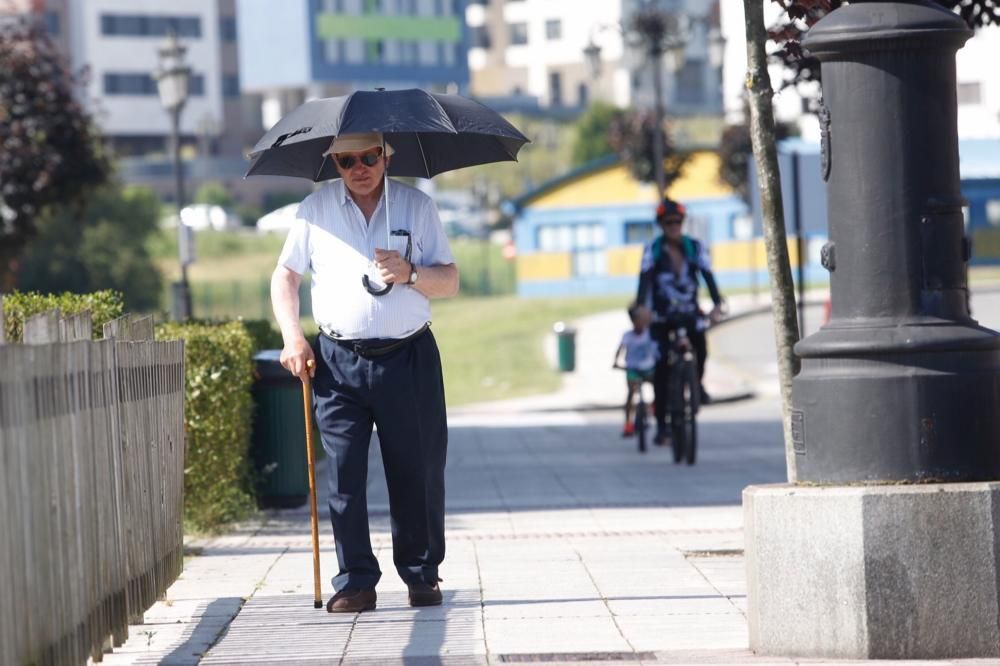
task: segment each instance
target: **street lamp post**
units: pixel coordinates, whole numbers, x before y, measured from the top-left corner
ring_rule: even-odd
[[[670,14],[655,6],[644,5],[632,17],[627,26],[619,25],[615,26],[632,46],[643,50],[652,69],[654,100],[654,121],[653,154],[655,180],[661,197],[666,187],[664,167],[664,119],[665,115],[662,86],[663,56],[669,53],[676,64],[682,60],[687,41],[681,22],[676,15]],[[595,77],[599,75],[601,67],[601,47],[592,38],[582,51]]]
[[[178,217],[178,252],[181,274],[180,281],[173,284],[173,319],[179,321],[189,319],[192,313],[190,289],[186,270],[191,261],[191,244],[190,230],[181,220],[180,214],[184,205],[183,173],[180,152],[180,117],[188,96],[188,85],[191,69],[183,63],[186,49],[178,40],[175,33],[171,32],[166,42],[158,48],[159,60],[159,69],[155,74],[161,103],[171,117],[171,144],[175,182],[176,201]]]

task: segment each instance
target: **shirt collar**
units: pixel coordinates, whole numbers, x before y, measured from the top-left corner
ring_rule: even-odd
[[[353,201],[349,192],[343,179],[338,179],[333,182],[333,186],[335,189],[336,200],[339,201],[341,206],[344,206]],[[384,187],[382,195],[380,195],[379,204],[385,205],[384,204],[386,192],[386,188]],[[394,190],[398,187],[398,184],[393,182],[389,187]],[[395,190],[393,194],[395,197]]]

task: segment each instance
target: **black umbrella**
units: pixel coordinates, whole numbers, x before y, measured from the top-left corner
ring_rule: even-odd
[[[430,178],[448,170],[502,161],[516,161],[517,152],[528,139],[496,112],[475,101],[456,95],[430,93],[417,89],[380,91],[357,91],[345,96],[318,99],[303,104],[284,117],[260,139],[250,154],[253,161],[246,175],[274,175],[300,177],[321,181],[340,177],[332,161],[324,153],[335,136],[379,131],[394,150],[386,176],[386,220],[387,248],[391,246],[389,214],[388,175]],[[373,287],[367,275],[361,277],[365,288],[374,295],[384,295],[392,289],[392,283],[380,289]]]
[[[462,96],[432,93],[417,89],[401,90],[357,91],[345,96],[319,99],[304,103],[284,117],[260,139],[250,154],[253,161],[246,175],[275,175],[300,177],[321,181],[339,177],[332,161],[322,155],[336,135],[380,131],[395,150],[387,175],[430,178],[439,173],[465,167],[501,161],[516,161],[517,152],[528,139],[495,111]]]

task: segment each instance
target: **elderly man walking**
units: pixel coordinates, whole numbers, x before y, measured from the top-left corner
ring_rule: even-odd
[[[430,298],[454,296],[458,290],[458,272],[433,201],[417,189],[384,178],[393,150],[380,133],[338,135],[324,154],[333,159],[340,179],[326,184],[302,201],[271,280],[272,307],[283,337],[282,366],[304,380],[312,373],[316,417],[328,463],[329,504],[339,568],[333,582],[335,593],[327,603],[328,612],[357,612],[374,609],[381,571],[371,548],[366,497],[368,449],[374,424],[377,428],[390,502],[394,566],[408,587],[412,607],[441,604],[438,569],[444,557],[444,475],[447,441],[447,425],[440,357],[430,326]],[[313,314],[320,331],[315,350],[306,342],[299,320],[298,287],[306,270],[311,271]],[[372,287],[379,280],[385,287]]]

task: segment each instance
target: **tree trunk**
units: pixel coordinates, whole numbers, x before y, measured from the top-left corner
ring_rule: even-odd
[[[774,331],[778,363],[787,473],[789,482],[796,482],[797,476],[790,423],[792,379],[800,367],[792,348],[799,338],[794,288],[787,248],[772,104],[773,93],[767,67],[765,45],[767,37],[763,17],[763,0],[744,0],[748,65],[746,83],[749,99],[751,140],[758,177],[762,210],[764,235],[773,311]]]

